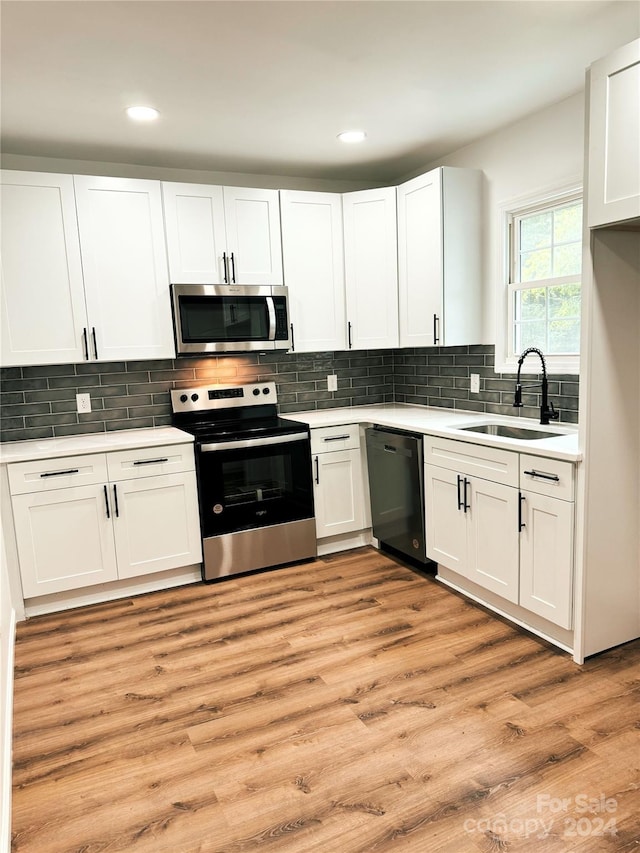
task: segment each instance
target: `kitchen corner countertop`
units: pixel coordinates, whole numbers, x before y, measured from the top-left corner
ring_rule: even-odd
[[[95,453],[100,453],[155,446],[190,443],[194,442],[194,437],[190,434],[174,427],[158,427],[142,429],[123,430],[101,433],[95,433],[65,437],[32,440],[0,443],[0,464],[5,464]]]
[[[538,421],[531,419],[407,404],[378,404],[371,406],[361,406],[329,409],[305,412],[285,413],[282,417],[306,423],[312,428],[326,427],[350,424],[372,424],[457,440],[545,457],[577,462],[581,460],[582,454],[579,447],[577,426],[553,423],[546,427],[540,425]],[[515,439],[465,431],[461,427],[491,423],[522,427],[562,434],[534,440]]]

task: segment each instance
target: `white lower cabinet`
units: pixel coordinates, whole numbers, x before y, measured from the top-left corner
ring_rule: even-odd
[[[195,564],[201,562],[201,540],[192,445],[176,445],[12,464],[8,467],[16,538],[24,598],[28,599]],[[122,471],[122,477],[116,481],[108,478],[115,471]]]
[[[574,510],[573,464],[446,439],[425,437],[425,506],[428,556],[439,564],[506,600],[542,617],[555,625],[569,630],[572,626]]]
[[[112,581],[118,579],[112,523],[106,512],[108,499],[105,485],[90,485],[13,496],[12,502],[24,598],[29,598]]]
[[[317,539],[361,530],[366,527],[366,513],[363,471],[358,424],[341,427],[320,428],[311,430],[312,459],[314,479],[314,495]]]
[[[517,489],[477,478],[470,478],[449,470],[428,464],[425,471],[427,552],[430,558],[462,575],[477,584],[514,603],[518,602],[518,572]]]

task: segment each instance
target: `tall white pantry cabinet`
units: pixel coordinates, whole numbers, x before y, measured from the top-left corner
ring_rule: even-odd
[[[583,512],[578,534],[575,656],[577,660],[640,636],[640,335],[640,149],[637,132],[640,118],[640,40],[635,41],[594,64],[587,74],[586,196],[586,224],[583,282],[582,355],[581,363],[580,442],[584,452],[580,488]],[[628,133],[633,138],[634,144],[628,150],[622,137]],[[620,159],[623,149],[630,155]]]

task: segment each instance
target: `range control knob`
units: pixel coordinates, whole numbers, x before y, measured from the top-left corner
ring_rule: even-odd
[[[269,387],[264,387],[266,388],[263,388],[262,392],[264,395],[268,395],[270,392],[270,391]]]
[[[258,388],[254,388],[252,393],[253,393],[254,396],[258,396],[260,393],[260,389]]]
[[[199,399],[199,395],[197,393],[193,393],[191,396],[191,400],[194,402],[195,402]]]
[[[185,394],[181,394],[179,400],[180,398],[180,402],[185,403],[187,402],[188,398],[189,397]]]

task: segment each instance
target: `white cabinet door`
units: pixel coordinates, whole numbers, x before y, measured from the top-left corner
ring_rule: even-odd
[[[343,194],[344,240],[348,344],[349,349],[371,349],[398,347],[398,298],[396,206],[395,187]]]
[[[226,239],[227,249],[230,255],[230,272],[231,282],[246,285],[281,285],[283,280],[282,269],[282,251],[280,229],[279,199],[278,190],[229,187],[223,187],[226,230]]]
[[[73,178],[67,175],[10,171],[3,171],[1,177],[2,294],[1,315],[1,361],[4,366],[79,362],[84,359],[83,343],[87,322],[74,197]]]
[[[145,477],[111,484],[114,512],[113,519],[119,578],[130,578],[201,562],[202,558],[196,487],[194,471],[174,474]]]
[[[365,506],[363,488],[363,475],[360,449],[347,450],[318,454],[313,458],[314,474],[314,490],[317,538],[321,538],[363,529],[365,525]]]
[[[154,359],[175,356],[171,315],[168,273],[166,261],[160,183],[154,181],[100,177],[74,176],[88,315],[91,328],[91,355],[99,360]]]
[[[425,500],[427,557],[463,575],[468,576],[467,518],[461,506],[463,495],[460,475],[453,471],[431,465],[425,465]]]
[[[226,248],[223,190],[218,186],[162,182],[162,188],[170,281],[174,283],[201,284],[216,284],[225,283],[225,275],[229,276],[223,258]]]
[[[24,597],[30,598],[116,580],[118,576],[110,512],[105,485],[90,485],[29,494],[14,495],[12,499],[16,537]]]
[[[284,281],[289,289],[290,316],[292,325],[292,350],[303,352],[346,350],[346,334],[342,202],[340,194],[297,191],[280,191],[283,251]]]
[[[481,171],[442,166],[397,187],[398,207],[398,270],[400,346],[466,345],[480,342],[482,333],[481,276]]]
[[[518,519],[518,489],[481,479],[475,478],[468,481],[470,485],[467,490],[467,514],[469,553],[469,563],[467,575],[473,582],[511,602],[517,603],[519,591],[519,542]]]
[[[587,222],[592,227],[640,218],[640,38],[592,65],[590,70]]]
[[[398,223],[399,315],[400,345],[404,347],[417,346],[431,346],[442,342],[438,338],[438,326],[443,321],[442,286],[443,272],[442,239],[441,169],[437,169],[397,187]]]
[[[572,628],[573,567],[573,502],[564,501],[525,490],[522,494],[522,521],[524,525],[520,539],[520,604],[527,609],[564,628]]]

